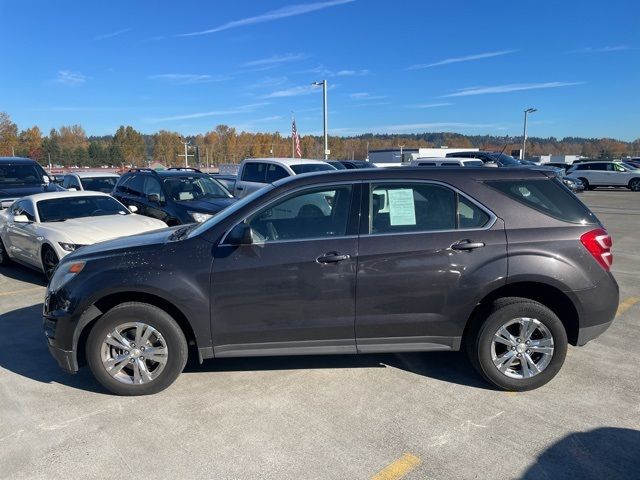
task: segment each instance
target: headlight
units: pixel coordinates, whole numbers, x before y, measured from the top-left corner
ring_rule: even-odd
[[[57,291],[83,270],[86,262],[82,261],[76,261],[78,262],[61,263],[56,269],[49,283],[48,290],[51,291]]]
[[[85,245],[68,243],[62,242],[58,242],[61,248],[64,250],[68,252],[72,252],[81,247]]]
[[[563,179],[564,184],[568,186],[575,186],[576,184],[576,182],[570,179]]]
[[[204,213],[196,212],[188,212],[189,214],[196,222],[201,223],[212,217],[214,215]]]

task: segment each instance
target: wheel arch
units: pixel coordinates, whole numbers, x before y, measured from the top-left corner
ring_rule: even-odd
[[[153,294],[135,291],[137,292],[119,292],[110,294],[100,298],[85,310],[87,316],[82,320],[84,324],[79,331],[75,340],[75,348],[77,357],[78,365],[82,365],[86,364],[85,348],[86,342],[90,332],[100,318],[107,312],[116,306],[123,303],[130,302],[146,303],[161,309],[171,316],[177,322],[185,337],[191,354],[193,349],[197,348],[197,338],[194,331],[185,314],[177,307],[166,299]],[[198,353],[200,359],[203,357]]]
[[[566,293],[553,286],[538,282],[525,281],[503,285],[490,292],[477,304],[468,320],[463,333],[463,341],[469,333],[485,319],[493,304],[497,299],[508,297],[518,297],[532,300],[540,303],[550,309],[556,314],[563,324],[567,333],[568,342],[572,345],[577,345],[579,328],[579,314],[573,301]]]

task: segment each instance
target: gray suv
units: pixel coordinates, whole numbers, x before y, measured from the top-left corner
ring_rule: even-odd
[[[63,258],[48,286],[44,308],[44,329],[51,353],[64,370],[75,373],[86,362],[104,388],[121,395],[151,394],[167,388],[181,372],[189,354],[199,359],[249,356],[466,350],[478,371],[495,387],[518,391],[536,388],[552,380],[563,364],[568,344],[583,345],[606,330],[614,318],[618,304],[618,287],[610,271],[612,240],[594,214],[549,173],[528,169],[457,168],[445,169],[404,168],[336,171],[288,177],[251,194],[201,224],[188,225],[87,246]],[[318,197],[327,204],[317,209]]]

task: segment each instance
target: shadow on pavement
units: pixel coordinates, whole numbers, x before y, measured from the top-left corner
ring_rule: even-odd
[[[566,436],[543,452],[523,476],[523,480],[535,480],[543,478],[556,479],[605,479],[610,480],[640,478],[640,431],[622,428],[604,427],[585,432],[577,432]]]
[[[44,383],[59,383],[70,387],[93,392],[105,393],[104,389],[94,380],[88,369],[84,369],[75,375],[64,373],[49,353],[42,327],[42,303],[22,308],[0,315],[0,367],[17,374]]]
[[[0,267],[0,275],[4,276],[11,279],[40,286],[46,286],[47,282],[43,274],[37,271],[15,263],[12,263],[7,266]]]
[[[195,361],[190,361],[185,369],[185,373],[198,373],[209,372],[289,370],[310,369],[384,368],[389,367],[401,369],[411,373],[448,382],[484,389],[492,388],[480,378],[462,352],[430,352],[427,353],[377,354],[338,355],[289,356],[267,357],[225,358],[206,360],[201,366]]]

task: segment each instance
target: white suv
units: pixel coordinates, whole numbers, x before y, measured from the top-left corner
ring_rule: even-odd
[[[597,187],[602,186],[607,186],[626,187],[633,191],[640,191],[640,169],[633,168],[630,164],[625,164],[621,162],[605,161],[594,161],[590,162],[583,162],[575,165],[566,172],[568,174],[581,180],[586,190],[592,190]]]
[[[242,160],[238,172],[233,195],[239,199],[246,195],[280,179],[299,174],[331,170],[335,170],[335,168],[329,164],[320,160],[302,159],[274,158],[254,158]]]

